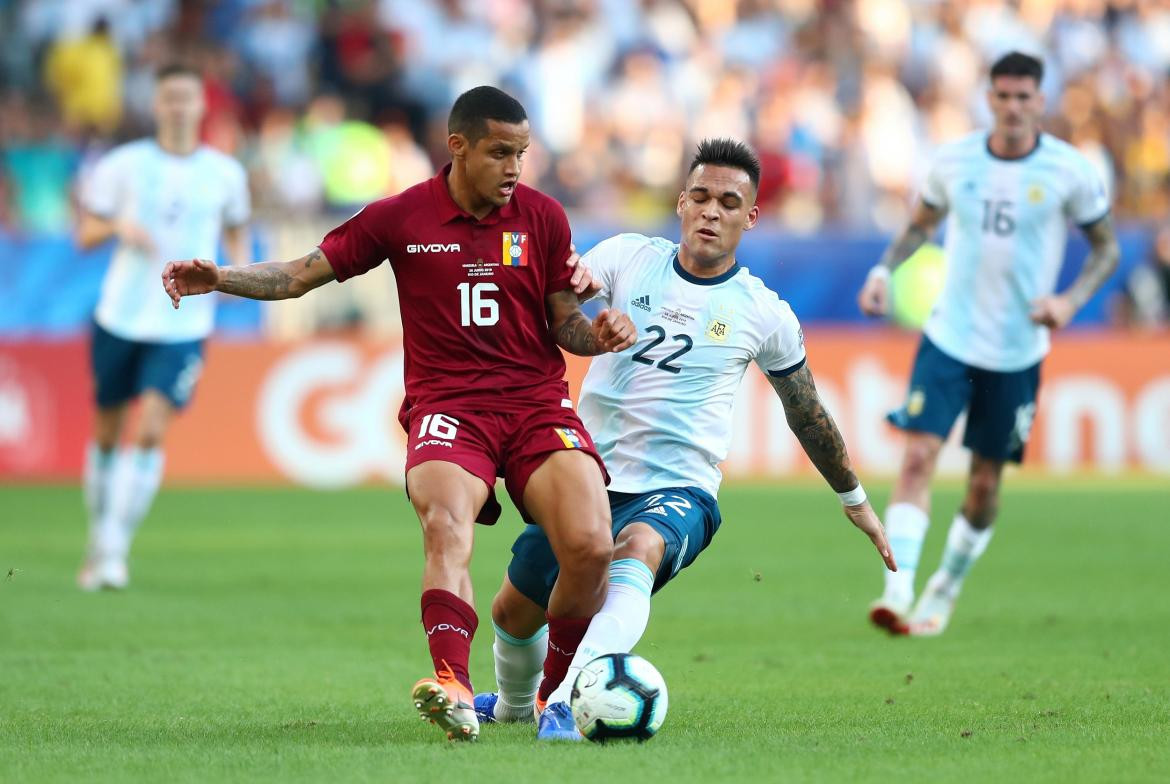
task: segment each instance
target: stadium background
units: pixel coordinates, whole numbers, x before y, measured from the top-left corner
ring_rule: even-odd
[[[497,83],[520,97],[530,113],[535,142],[524,178],[565,203],[581,251],[616,230],[677,235],[671,207],[696,139],[729,134],[754,143],[763,159],[762,227],[746,236],[740,259],[790,301],[806,327],[812,366],[863,472],[888,474],[897,465],[898,443],[880,415],[900,401],[915,340],[911,330],[863,323],[853,301],[866,272],[903,219],[935,146],[988,122],[983,95],[987,63],[1005,50],[1017,47],[1046,57],[1047,129],[1077,145],[1099,168],[1113,197],[1123,250],[1121,269],[1057,342],[1045,376],[1030,472],[1170,472],[1170,86],[1170,3],[1144,1],[1043,0],[954,2],[766,0],[547,0],[312,2],[308,1],[0,0],[0,477],[68,480],[78,475],[90,418],[85,336],[110,248],[79,254],[70,239],[78,183],[111,145],[149,133],[150,82],[155,67],[174,58],[196,63],[205,73],[209,110],[203,131],[206,142],[240,157],[251,175],[257,259],[298,257],[358,206],[426,178],[445,159],[445,113],[456,94],[479,83]],[[329,287],[297,302],[267,304],[224,298],[202,385],[168,443],[169,481],[288,482],[335,487],[370,481],[401,482],[402,437],[392,416],[401,394],[397,314],[392,279],[386,265],[352,285]],[[786,476],[809,471],[766,385],[750,375],[738,412],[729,476]],[[920,319],[939,277],[938,254],[926,252],[906,270],[897,307],[906,325]],[[1079,237],[1070,242],[1062,283],[1070,280],[1086,250]],[[962,472],[964,456],[952,443],[943,468]]]

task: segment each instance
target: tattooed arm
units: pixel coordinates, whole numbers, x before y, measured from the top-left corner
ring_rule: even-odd
[[[878,264],[867,278],[858,298],[859,307],[865,315],[874,316],[885,315],[888,310],[888,282],[889,274],[912,255],[933,236],[940,222],[945,215],[945,210],[936,208],[920,200],[917,205],[909,223],[902,233],[888,246]]]
[[[814,465],[836,493],[848,492],[860,484],[852,469],[843,439],[833,419],[820,399],[811,373],[807,365],[784,377],[769,377],[769,381],[783,404],[787,423]]]
[[[304,257],[290,262],[267,262],[240,267],[222,268],[209,261],[199,259],[181,262],[171,262],[166,265],[162,277],[164,286],[176,309],[182,297],[218,291],[252,299],[275,300],[299,297],[311,290],[335,279],[334,272],[323,252],[318,247]]]
[[[1052,328],[1061,328],[1068,324],[1077,311],[1086,303],[1116,269],[1119,263],[1120,251],[1111,219],[1108,215],[1083,229],[1090,243],[1090,252],[1080,273],[1067,290],[1060,294],[1043,297],[1033,303],[1031,318],[1034,322]]]
[[[832,418],[819,398],[810,370],[807,365],[784,377],[769,377],[769,381],[782,402],[788,424],[812,462],[835,492],[844,493],[860,488],[860,483],[852,469],[843,439]],[[881,524],[867,499],[859,503],[843,507],[846,517],[871,540],[889,570],[898,571]]]
[[[571,288],[547,296],[547,304],[550,329],[556,343],[568,352],[581,356],[593,356],[609,352],[619,352],[633,345],[637,336],[636,328],[627,315],[615,309],[605,309],[591,322],[580,309],[577,295]]]

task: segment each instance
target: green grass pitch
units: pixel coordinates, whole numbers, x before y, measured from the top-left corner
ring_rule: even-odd
[[[0,488],[0,779],[7,781],[424,781],[505,782],[930,781],[1170,781],[1170,516],[1166,483],[1008,479],[998,535],[970,579],[950,631],[938,640],[889,639],[868,627],[864,614],[880,585],[878,557],[837,511],[835,497],[820,485],[731,486],[722,493],[725,524],[710,550],[655,601],[649,632],[636,650],[660,667],[670,688],[671,710],[661,734],[645,746],[536,745],[532,726],[485,727],[478,745],[454,747],[412,713],[407,691],[429,666],[419,619],[420,536],[411,511],[398,490],[374,489],[330,493],[280,489],[169,489],[161,494],[137,542],[129,592],[83,596],[72,583],[83,538],[80,493],[72,487]],[[478,688],[492,688],[488,607],[519,523],[510,515],[495,529],[479,529],[474,574],[482,620],[471,663]],[[946,484],[939,490],[919,583],[934,568],[960,488]]]

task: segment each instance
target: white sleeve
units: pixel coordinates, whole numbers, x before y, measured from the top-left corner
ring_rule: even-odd
[[[625,244],[623,240],[624,235],[616,235],[600,242],[582,257],[582,261],[588,266],[594,279],[601,283],[602,287],[596,297],[604,300],[607,306],[611,306],[618,272],[620,268]]]
[[[122,191],[124,186],[124,174],[128,167],[125,152],[121,150],[113,150],[100,159],[85,179],[81,193],[81,204],[85,210],[100,218],[111,219],[117,217],[119,204],[125,203],[125,195]]]
[[[776,328],[762,343],[755,358],[756,363],[767,376],[782,377],[791,374],[804,366],[806,357],[802,330],[794,313],[786,302],[779,301],[776,311],[778,322]]]
[[[250,197],[246,172],[238,162],[231,160],[229,170],[228,195],[223,214],[224,225],[228,227],[235,227],[246,223],[250,217]]]
[[[1074,222],[1083,227],[1091,225],[1105,217],[1110,210],[1110,206],[1104,183],[1099,174],[1087,160],[1080,160],[1073,173],[1074,184],[1065,206],[1066,212]]]
[[[946,190],[945,179],[943,175],[941,158],[936,156],[929,169],[919,194],[922,201],[931,207],[941,211],[949,209],[949,201]]]

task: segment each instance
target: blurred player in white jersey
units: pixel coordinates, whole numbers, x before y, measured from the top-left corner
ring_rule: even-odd
[[[245,172],[238,162],[199,143],[199,127],[204,111],[203,83],[197,71],[177,65],[164,67],[157,75],[154,102],[156,136],[122,145],[103,156],[83,185],[77,243],[87,249],[113,239],[116,245],[94,317],[91,357],[95,379],[96,407],[95,430],[85,458],[83,486],[89,518],[89,544],[77,581],[84,590],[125,587],[128,581],[127,558],[133,534],[151,505],[163,472],[162,440],[169,421],[189,400],[202,366],[203,342],[214,326],[214,299],[202,298],[177,313],[157,281],[169,258],[215,258],[221,237],[232,264],[247,264],[249,253],[247,227],[250,205]],[[117,452],[129,403],[140,399],[138,422],[125,451]]]
[[[630,651],[647,627],[651,595],[689,565],[708,544],[722,521],[715,497],[722,477],[717,465],[726,457],[731,438],[733,398],[750,363],[763,371],[783,403],[788,424],[819,471],[841,498],[846,516],[872,540],[890,568],[895,568],[882,529],[850,465],[844,442],[819,397],[806,361],[802,333],[791,307],[735,261],[741,234],[755,226],[760,165],[754,153],[741,142],[718,138],[701,142],[676,208],[682,220],[682,243],[628,233],[604,240],[584,257],[606,306],[626,308],[638,327],[639,340],[629,352],[594,358],[583,384],[579,410],[612,477],[609,489],[615,546],[607,599],[578,646],[567,675],[560,684],[538,684],[547,643],[545,612],[558,567],[543,531],[530,525],[513,545],[514,556],[493,606],[495,662],[499,694],[478,694],[475,706],[483,721],[532,721],[534,704],[540,713],[538,738],[579,740],[567,703],[579,669],[600,654]]]
[[[886,512],[885,524],[900,570],[885,575],[885,591],[869,612],[873,623],[896,634],[933,635],[944,631],[966,574],[987,547],[998,508],[1002,470],[1006,461],[1021,462],[1035,411],[1040,365],[1049,348],[1049,328],[1063,328],[1116,268],[1119,254],[1103,183],[1089,162],[1074,147],[1040,131],[1042,62],[1014,51],[993,64],[988,99],[995,120],[992,131],[974,133],[939,149],[909,226],[890,246],[859,294],[859,306],[868,316],[887,313],[889,273],[914,253],[947,215],[945,246],[947,269],[945,287],[925,327],[904,406],[888,419],[908,434],[903,463]],[[941,564],[914,604],[914,578],[929,520],[931,483],[941,446],[962,411],[968,414],[964,443],[972,452],[966,495],[950,529]],[[1054,294],[1070,221],[1081,226],[1092,249],[1078,277],[1065,292]]]

